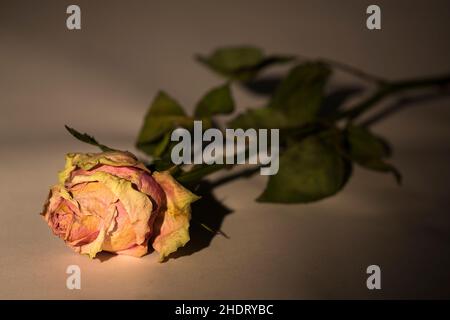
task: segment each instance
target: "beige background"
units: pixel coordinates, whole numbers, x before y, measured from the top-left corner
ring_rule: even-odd
[[[231,238],[215,237],[208,247],[160,265],[154,253],[141,259],[105,256],[103,262],[76,255],[54,236],[38,215],[51,184],[56,181],[56,172],[63,167],[65,152],[95,150],[74,140],[63,129],[64,124],[92,133],[103,143],[131,150],[147,106],[158,89],[165,89],[189,109],[208,88],[224,81],[195,62],[191,57],[196,53],[206,53],[218,46],[249,43],[260,46],[272,53],[289,53],[340,60],[391,79],[443,73],[450,71],[449,19],[449,1],[376,1],[382,8],[382,31],[370,32],[365,27],[367,1],[35,1],[0,0],[0,141],[1,145],[0,194],[0,298],[54,298],[58,299],[101,298],[239,298],[450,298],[450,220],[449,216],[450,100],[442,98],[415,103],[375,126],[374,130],[390,138],[395,148],[394,162],[404,173],[404,185],[398,188],[390,177],[356,169],[354,177],[342,193],[325,201],[308,205],[265,205],[252,202],[262,189],[265,178],[257,176],[224,185],[214,191],[215,196],[232,212],[226,216],[221,227]],[[82,7],[82,30],[71,32],[65,28],[66,6],[74,2]],[[382,267],[382,291],[367,291],[365,269],[372,263]],[[68,291],[65,286],[66,266],[78,264],[82,271],[82,290]],[[264,100],[236,87],[235,94],[239,108],[258,105]],[[332,80],[336,86],[358,80],[340,75]],[[216,215],[216,207],[202,206],[202,214]]]

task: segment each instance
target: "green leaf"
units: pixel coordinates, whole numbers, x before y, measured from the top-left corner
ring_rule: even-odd
[[[154,157],[159,157],[164,154],[170,144],[170,140],[171,132],[167,132],[158,140],[152,143],[146,143],[139,145],[139,149],[145,153]]]
[[[284,203],[306,203],[319,200],[333,195],[343,188],[349,177],[351,172],[351,163],[343,158],[338,152],[335,146],[323,136],[319,135],[313,135],[292,143],[280,156],[279,170],[277,174],[270,177],[266,188],[262,194],[257,200],[261,202]]]
[[[169,170],[169,169],[174,167],[174,165],[170,158],[165,158],[161,159],[157,159],[153,161],[150,165],[152,169],[152,171],[164,171]]]
[[[230,167],[230,165],[224,164],[219,164],[215,163],[210,165],[206,164],[200,165],[191,169],[190,171],[185,172],[177,177],[177,181],[185,186],[189,186],[193,184],[198,184],[201,179],[210,174],[217,171],[225,168]]]
[[[346,129],[348,142],[349,142],[351,155],[356,158],[384,158],[388,157],[390,152],[387,143],[380,137],[372,133],[367,129],[363,127],[359,126],[351,125]]]
[[[242,69],[254,66],[262,62],[264,58],[264,54],[262,50],[258,48],[250,46],[242,46],[236,47],[220,48],[216,50],[208,57],[198,56],[199,60],[207,64],[212,68],[217,71],[222,72],[233,72]]]
[[[159,91],[148,111],[147,117],[152,116],[165,116],[169,115],[178,116],[184,116],[185,112],[178,102],[172,98],[166,93],[163,91]]]
[[[246,81],[254,77],[263,69],[268,66],[275,64],[288,62],[294,59],[292,56],[265,56],[262,50],[258,48],[250,46],[240,46],[236,47],[219,48],[209,56],[204,56],[198,55],[196,59],[216,72],[228,78],[235,80]]]
[[[104,145],[99,143],[94,137],[87,134],[88,133],[83,133],[83,134],[72,128],[66,125],[65,126],[65,127],[69,133],[77,139],[83,142],[99,147],[103,152],[112,151],[118,151],[115,149],[113,149]]]
[[[331,72],[325,64],[316,62],[310,62],[301,64],[292,69],[285,79],[278,86],[269,104],[269,107],[281,111],[294,121],[300,125],[313,121],[317,117],[323,97],[324,88]]]
[[[352,125],[346,129],[346,134],[348,143],[349,155],[351,159],[363,167],[376,171],[383,172],[388,172],[393,174],[398,184],[401,184],[401,174],[395,167],[383,160],[384,159],[390,156],[390,148],[386,141],[380,137],[374,134],[364,127]]]
[[[330,73],[329,67],[321,63],[304,63],[293,68],[286,78],[279,85],[270,102],[268,107],[253,109],[239,115],[228,124],[235,128],[275,128],[284,129],[300,127],[306,124],[314,122],[319,111],[323,96],[323,90]]]
[[[193,119],[187,116],[180,105],[173,99],[164,92],[160,91],[157,95],[151,105],[144,120],[144,122],[139,134],[138,139],[136,144],[139,149],[148,154],[154,156],[159,156],[166,150],[170,139],[170,134],[175,128],[180,127],[190,128],[193,124]]]
[[[234,102],[231,93],[230,87],[227,83],[225,85],[215,88],[209,91],[198,103],[196,107],[195,113],[194,113],[196,117],[210,117],[217,114],[231,114],[234,110]]]
[[[375,171],[380,172],[391,173],[394,177],[397,183],[397,184],[401,185],[402,181],[402,176],[398,169],[392,165],[386,162],[381,159],[367,159],[363,161],[354,161],[365,168]]]
[[[263,108],[251,109],[237,116],[236,118],[229,122],[228,126],[232,128],[240,128],[245,129],[252,128],[259,129],[263,128],[268,129],[279,128],[277,129],[287,128],[296,124],[292,123],[292,119],[288,118],[285,114],[277,110],[265,107]]]

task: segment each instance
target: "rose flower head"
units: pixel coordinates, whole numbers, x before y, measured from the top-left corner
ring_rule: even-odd
[[[141,257],[147,253],[149,241],[162,260],[170,254],[186,244],[189,240],[189,224],[191,212],[190,204],[199,198],[181,185],[167,172],[151,172],[129,152],[114,151],[99,153],[67,153],[65,169],[59,173],[59,183],[52,187],[42,215],[55,235],[64,240],[66,244],[79,253],[88,255],[92,258],[102,251]]]

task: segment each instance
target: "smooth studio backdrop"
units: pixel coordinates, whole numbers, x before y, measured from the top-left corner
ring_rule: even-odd
[[[63,167],[65,152],[96,150],[73,139],[64,129],[64,123],[91,134],[105,144],[134,151],[134,142],[147,107],[159,89],[165,90],[190,110],[197,100],[210,88],[225,81],[194,61],[194,53],[208,53],[219,46],[249,44],[260,46],[270,53],[285,53],[336,59],[389,79],[434,75],[450,71],[449,19],[450,5],[448,1],[376,1],[382,10],[382,31],[368,31],[365,24],[368,1],[266,1],[26,1],[0,0],[0,140],[1,145],[0,186],[0,298],[77,298],[168,298],[375,298],[450,297],[450,258],[448,251],[450,240],[449,191],[450,181],[450,99],[442,98],[416,102],[374,126],[374,131],[390,138],[394,147],[393,162],[404,174],[404,186],[398,187],[390,176],[355,169],[355,176],[341,193],[327,200],[307,205],[260,204],[253,201],[260,193],[266,178],[258,175],[226,184],[215,190],[214,195],[228,210],[221,228],[231,239],[215,236],[208,247],[161,264],[154,253],[142,258],[105,256],[103,262],[75,254],[53,235],[39,215],[50,186],[56,182],[56,173]],[[380,265],[382,273],[382,291],[369,291],[366,287],[366,267],[372,264]],[[78,3],[82,12],[82,30],[69,32],[66,27],[66,7]],[[234,93],[239,109],[261,105],[265,99],[234,86]],[[81,290],[67,290],[65,269],[72,264],[79,265],[82,273]],[[364,85],[357,79],[339,73],[333,79],[333,86]],[[206,206],[207,214],[215,216],[217,208]]]

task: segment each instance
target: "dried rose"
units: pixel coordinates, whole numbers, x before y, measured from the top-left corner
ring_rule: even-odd
[[[95,154],[72,153],[67,155],[65,169],[59,173],[59,184],[52,187],[42,214],[55,235],[61,238],[78,253],[86,254],[93,258],[102,251],[141,257],[147,253],[149,239],[154,249],[160,254],[160,261],[187,243],[189,239],[190,204],[199,198],[181,185],[167,172],[151,172],[129,152],[112,151]]]

